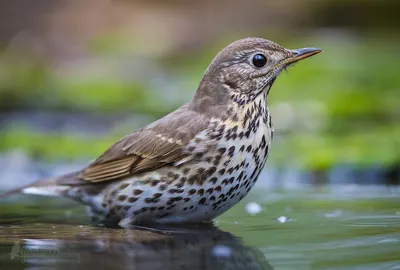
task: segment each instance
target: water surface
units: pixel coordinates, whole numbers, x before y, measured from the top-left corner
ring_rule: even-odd
[[[92,269],[96,268],[119,269],[381,269],[400,269],[400,208],[399,189],[395,187],[374,186],[336,185],[337,186],[315,188],[309,187],[300,188],[295,191],[271,191],[261,187],[255,190],[241,203],[217,219],[214,223],[194,226],[160,228],[148,230],[141,228],[124,229],[93,226],[83,207],[66,199],[35,197],[37,196],[14,196],[2,201],[0,224],[0,269]]]

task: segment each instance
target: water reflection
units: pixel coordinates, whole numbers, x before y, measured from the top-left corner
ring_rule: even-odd
[[[210,225],[191,227],[184,230],[178,229],[170,229],[166,231],[153,231],[133,229],[132,230],[114,229],[87,226],[65,225],[50,226],[47,224],[39,224],[27,230],[23,225],[4,228],[3,233],[9,235],[7,244],[1,246],[0,255],[1,265],[6,269],[35,269],[39,268],[64,269],[93,269],[97,268],[114,269],[209,269],[273,269],[265,259],[264,255],[256,248],[243,245],[241,239]],[[35,233],[29,236],[29,231]],[[22,231],[22,235],[17,232]]]

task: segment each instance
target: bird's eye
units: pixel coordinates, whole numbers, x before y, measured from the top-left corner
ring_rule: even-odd
[[[266,57],[262,54],[256,54],[255,56],[254,54],[252,61],[254,66],[258,67],[259,68],[263,67],[263,65],[264,67],[267,61]]]

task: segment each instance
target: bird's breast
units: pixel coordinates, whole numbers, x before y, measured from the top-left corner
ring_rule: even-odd
[[[264,100],[259,99],[245,107],[239,115],[236,120],[230,119],[220,122],[211,133],[217,139],[215,150],[212,158],[205,156],[201,165],[206,167],[211,166],[216,173],[217,177],[211,177],[211,181],[204,181],[205,189],[209,189],[219,190],[218,199],[212,204],[214,213],[221,213],[225,211],[242,199],[248,193],[255,183],[259,174],[264,166],[267,158],[272,137],[272,128],[268,110]],[[211,162],[208,165],[203,163]]]

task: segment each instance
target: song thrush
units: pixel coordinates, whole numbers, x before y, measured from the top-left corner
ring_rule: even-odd
[[[90,206],[94,213],[121,225],[147,223],[173,223],[209,221],[227,210],[244,198],[256,182],[258,176],[265,164],[273,134],[271,118],[266,102],[270,88],[281,71],[300,60],[321,52],[318,48],[289,50],[271,41],[259,38],[246,38],[232,43],[218,53],[205,72],[193,99],[175,111],[127,136],[118,141],[96,160],[84,169],[48,180],[41,181],[20,190],[25,193],[45,195],[65,196]]]

